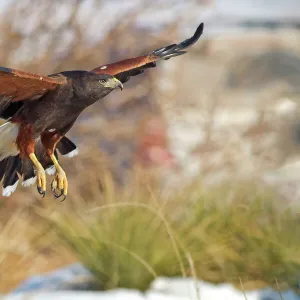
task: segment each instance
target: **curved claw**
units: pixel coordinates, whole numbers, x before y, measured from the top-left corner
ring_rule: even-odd
[[[42,198],[44,198],[46,194],[46,178],[44,170],[39,170],[37,173],[37,190],[40,195],[42,195]]]
[[[58,198],[62,196],[63,194],[63,190],[60,190],[60,193],[57,193],[56,190],[52,190],[52,192],[55,198]]]
[[[63,199],[60,201],[62,202],[66,200],[67,196],[68,195],[64,195]]]
[[[62,196],[64,191],[62,190],[64,189],[58,189],[57,184],[57,183],[56,179],[54,179],[51,184],[51,189],[53,194],[55,198],[58,198]],[[58,193],[56,192],[59,191]]]
[[[53,194],[56,199],[62,197],[60,196],[64,196],[61,202],[65,200],[67,196],[67,192],[68,184],[65,174],[65,173],[60,172],[62,173],[57,173],[51,184],[51,189]]]
[[[45,171],[43,167],[38,160],[35,154],[30,152],[29,157],[34,165],[36,170],[37,182],[37,190],[40,195],[44,198],[46,193],[46,176]]]
[[[38,186],[37,185],[37,190],[40,195],[42,195],[42,198],[44,198],[46,194],[46,191],[43,191],[42,187]]]

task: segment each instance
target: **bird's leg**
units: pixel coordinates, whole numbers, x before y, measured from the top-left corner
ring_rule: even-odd
[[[66,174],[60,165],[55,155],[55,147],[62,137],[63,136],[59,134],[55,131],[53,132],[44,132],[41,136],[41,140],[44,147],[47,153],[51,159],[56,169],[56,173],[54,178],[51,184],[51,187],[53,195],[57,198],[64,196],[63,200],[65,200],[67,196],[68,190],[68,183],[67,179]]]
[[[21,124],[18,135],[16,141],[16,143],[19,149],[21,158],[27,158],[29,157],[33,164],[34,164],[37,178],[37,189],[39,193],[40,194],[44,197],[46,193],[46,176],[44,168],[38,160],[35,154],[35,140],[33,136],[33,125],[31,124]]]
[[[53,162],[56,169],[56,172],[55,177],[52,182],[51,185],[52,191],[55,197],[58,198],[62,196],[63,195],[64,197],[62,201],[63,201],[66,199],[68,191],[68,182],[65,171],[62,168],[58,162],[58,161],[53,153],[50,157]],[[55,192],[59,189],[59,193]]]
[[[30,153],[29,156],[35,167],[37,179],[37,189],[39,193],[40,194],[44,197],[45,197],[46,191],[46,176],[44,168],[42,166],[34,153]]]

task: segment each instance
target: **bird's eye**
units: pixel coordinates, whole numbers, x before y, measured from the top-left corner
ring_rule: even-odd
[[[103,84],[107,82],[107,80],[105,79],[100,79],[99,82]]]

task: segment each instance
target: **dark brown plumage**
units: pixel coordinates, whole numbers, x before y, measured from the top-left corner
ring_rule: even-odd
[[[50,173],[56,173],[51,185],[53,194],[57,197],[63,196],[66,198],[68,190],[68,182],[65,173],[59,164],[57,149],[63,155],[71,156],[77,153],[77,148],[65,135],[71,128],[82,111],[87,107],[104,97],[116,88],[123,88],[123,83],[127,82],[131,77],[143,73],[145,69],[155,67],[158,60],[166,60],[186,53],[185,49],[194,44],[200,37],[203,31],[203,23],[201,23],[192,37],[178,44],[173,44],[156,50],[147,55],[129,59],[110,64],[100,66],[90,71],[68,71],[46,76],[0,67],[0,116],[3,120],[4,124],[0,126],[0,181],[2,178],[3,195],[8,196],[15,190],[20,176],[23,178],[23,185],[27,186],[37,181],[37,187],[40,194],[45,195],[46,189],[46,182],[45,169]]]

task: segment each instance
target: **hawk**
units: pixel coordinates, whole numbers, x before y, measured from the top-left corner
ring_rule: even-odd
[[[46,173],[54,176],[51,186],[52,193],[57,198],[66,199],[68,192],[68,182],[66,174],[58,160],[58,153],[71,157],[78,153],[76,145],[65,136],[83,110],[118,88],[123,89],[123,84],[129,80],[131,76],[139,75],[149,68],[155,67],[158,60],[166,60],[186,53],[185,49],[194,44],[202,34],[204,25],[201,23],[192,37],[182,42],[157,49],[146,55],[131,58],[100,66],[90,71],[77,70],[71,71],[65,71],[47,76],[30,73],[4,67],[0,67],[0,117],[2,121],[0,128],[0,180],[2,180],[2,196],[9,196],[14,192],[20,179],[23,186],[29,186],[36,183],[38,192],[44,197],[46,192]]]

